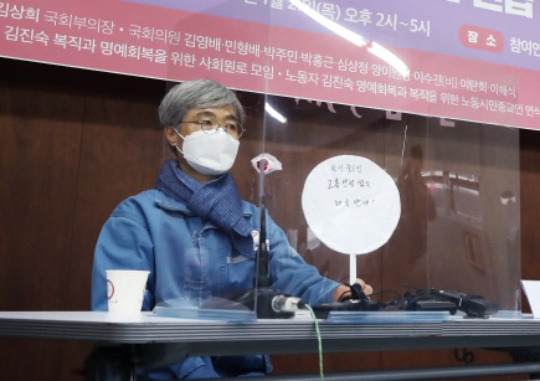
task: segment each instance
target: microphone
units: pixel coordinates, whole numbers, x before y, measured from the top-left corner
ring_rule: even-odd
[[[276,157],[267,153],[264,153],[257,156],[251,160],[252,165],[257,172],[261,174],[269,174],[273,172],[278,170],[282,170],[282,165]]]
[[[256,166],[259,172],[262,173],[267,173],[270,166],[270,164],[266,158],[262,158],[256,161]]]
[[[299,298],[290,296],[280,295],[276,295],[272,300],[272,305],[271,303],[272,309],[276,312],[294,312],[299,310],[305,308],[305,303]]]

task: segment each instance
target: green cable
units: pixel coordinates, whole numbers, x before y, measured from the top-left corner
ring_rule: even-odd
[[[309,310],[311,316],[314,321],[315,328],[317,336],[318,342],[319,361],[319,365],[320,381],[324,381],[323,359],[322,342],[322,336],[321,336],[319,327],[318,320],[312,308],[306,302],[305,307],[305,308]]]

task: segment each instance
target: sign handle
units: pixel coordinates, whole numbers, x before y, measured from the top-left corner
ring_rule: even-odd
[[[349,283],[352,285],[356,282],[357,276],[357,259],[355,254],[351,254],[350,257],[350,279]]]

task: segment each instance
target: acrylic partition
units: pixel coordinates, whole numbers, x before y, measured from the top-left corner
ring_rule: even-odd
[[[322,275],[341,282],[350,281],[350,252],[346,242],[341,246],[331,239],[341,233],[324,231],[321,238],[311,229],[306,217],[313,208],[302,203],[314,191],[307,180],[325,162],[331,164],[342,155],[357,156],[366,171],[374,164],[388,175],[399,193],[400,207],[397,226],[379,248],[366,252],[360,243],[356,274],[374,287],[373,299],[385,303],[405,294],[433,288],[482,296],[499,304],[500,309],[519,310],[520,251],[519,232],[519,146],[517,129],[378,110],[267,95],[265,102],[283,117],[282,122],[266,112],[260,135],[265,137],[264,151],[273,155],[281,162],[283,169],[266,176],[264,189],[269,213],[287,234],[291,246],[307,262],[316,266]],[[319,207],[329,213],[325,218],[352,225],[336,227],[347,230],[346,240],[355,241],[354,232],[384,236],[395,222],[391,213],[386,223],[370,213],[386,213],[384,207],[369,211],[369,205],[381,201],[360,187],[370,187],[370,178],[354,174],[356,160],[347,158],[342,166],[334,166],[320,184]],[[368,173],[374,186],[381,175]],[[333,227],[315,219],[312,223],[322,223],[324,229]],[[350,187],[356,187],[358,194],[350,193]],[[337,250],[328,246],[325,241],[329,241]]]
[[[491,108],[479,110],[478,88],[489,98],[496,95],[505,103],[517,89],[498,79],[501,69],[494,63],[475,61],[451,51],[446,57],[435,42],[448,37],[443,30],[446,21],[425,14],[418,8],[413,13],[394,2],[395,9],[372,2],[363,5],[356,1],[315,6],[306,0],[286,2],[256,0],[230,4],[232,9],[250,10],[250,25],[241,11],[224,34],[224,39],[242,25],[251,28],[242,52],[232,53],[232,44],[226,44],[223,54],[248,63],[247,75],[211,73],[211,77],[236,90],[247,116],[236,163],[231,171],[242,198],[261,210],[262,199],[271,220],[283,231],[293,254],[316,267],[321,275],[341,283],[361,278],[373,287],[372,301],[384,303],[402,302],[404,296],[440,290],[483,297],[505,311],[520,312],[519,169],[519,130],[508,125],[523,123],[516,115],[499,114]],[[261,177],[252,161],[261,154],[270,154],[270,171]],[[255,278],[253,262],[228,258],[227,268],[243,266]],[[227,296],[220,305],[218,297],[209,306],[237,309]],[[224,7],[205,9],[202,18],[214,13],[223,16]],[[235,302],[243,290],[233,284],[224,294],[236,293]],[[466,5],[449,9],[462,16]],[[252,222],[261,231],[257,216]],[[408,24],[396,22],[407,16]],[[281,243],[269,241],[270,249]],[[271,279],[280,278],[273,269]],[[471,72],[459,72],[465,65]]]
[[[348,282],[356,276],[371,284],[374,290],[372,300],[385,303],[431,289],[478,295],[497,304],[501,311],[520,312],[520,223],[519,130],[497,122],[497,115],[466,110],[461,115],[476,115],[472,118],[459,118],[459,112],[450,113],[448,99],[453,90],[465,110],[467,95],[460,77],[448,77],[445,89],[418,83],[422,68],[443,66],[454,58],[408,51],[391,46],[404,46],[403,34],[428,39],[430,31],[382,27],[381,19],[399,18],[398,11],[376,10],[377,5],[354,2],[306,7],[297,1],[287,7],[259,0],[258,7],[266,7],[269,17],[266,94],[258,97],[243,146],[249,145],[249,157],[243,157],[234,173],[248,191],[250,200],[256,203],[261,195],[251,193],[257,188],[254,175],[244,179],[248,159],[262,153],[272,154],[283,168],[265,176],[263,190],[269,215],[284,231],[292,248],[308,263],[316,266],[322,275],[340,282]],[[390,55],[372,53],[377,41],[388,48]],[[373,7],[371,22],[378,28],[363,28],[369,12],[364,7]],[[292,29],[283,28],[283,17],[288,18]],[[431,33],[435,34],[436,20],[431,19]],[[413,62],[405,72],[399,64]],[[490,73],[491,63],[480,63]],[[368,34],[369,42],[354,31]],[[483,83],[479,73],[475,83]]]

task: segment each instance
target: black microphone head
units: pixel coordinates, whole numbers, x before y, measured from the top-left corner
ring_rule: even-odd
[[[262,174],[269,174],[275,171],[282,170],[282,165],[277,158],[267,153],[263,153],[252,159],[251,162],[254,169],[258,172]]]
[[[267,159],[263,158],[257,161],[257,168],[258,168],[260,172],[264,173],[268,170],[269,166],[269,163]]]

